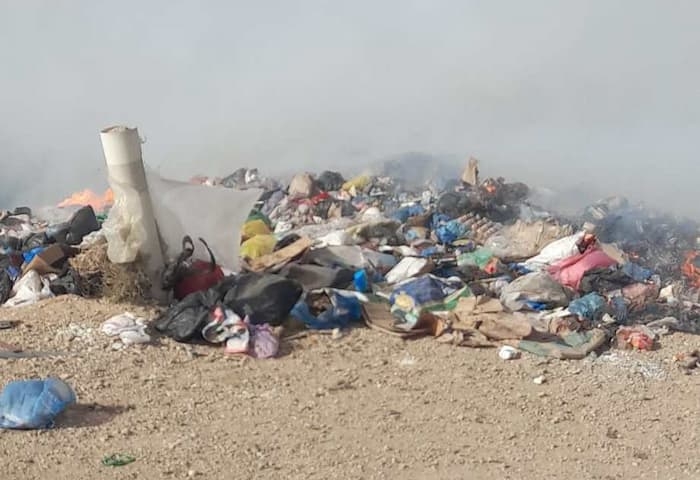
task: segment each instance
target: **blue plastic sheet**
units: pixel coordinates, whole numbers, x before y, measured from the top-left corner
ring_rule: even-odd
[[[77,401],[75,394],[70,386],[61,380],[53,378],[49,378],[45,380],[26,380],[9,382],[0,395],[0,428],[11,429],[40,429],[53,427],[55,418],[69,406]]]

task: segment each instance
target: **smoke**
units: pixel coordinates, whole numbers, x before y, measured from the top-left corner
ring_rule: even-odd
[[[482,172],[564,192],[571,204],[588,197],[621,194],[682,214],[700,217],[693,172],[700,124],[700,59],[695,55],[700,39],[694,20],[700,12],[697,2],[677,0],[670,9],[663,2],[640,0],[561,2],[555,0],[511,1],[386,1],[382,2],[184,1],[61,2],[30,0],[4,4],[0,16],[0,167],[0,205],[53,203],[74,190],[105,185],[105,175],[98,131],[117,122],[137,126],[146,140],[143,153],[148,163],[166,175],[186,178],[194,174],[226,175],[241,166],[257,166],[264,174],[321,168],[351,170],[408,150],[463,159],[473,154],[482,161]]]

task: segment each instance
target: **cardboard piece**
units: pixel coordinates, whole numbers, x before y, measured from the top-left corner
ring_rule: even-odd
[[[311,247],[313,241],[307,237],[303,237],[293,243],[273,253],[248,261],[247,265],[247,269],[254,272],[258,272],[269,271],[273,272],[281,269],[295,258],[301,255]]]
[[[23,269],[23,275],[32,270],[36,271],[40,275],[44,275],[53,273],[57,274],[61,273],[61,269],[57,266],[63,261],[71,256],[76,250],[56,244],[50,246],[34,257]]]
[[[467,165],[463,173],[461,178],[462,182],[466,183],[470,185],[474,186],[478,185],[478,178],[479,174],[478,165],[478,161],[475,157],[470,157]]]
[[[532,334],[533,328],[527,317],[521,314],[504,312],[502,304],[496,299],[481,296],[477,297],[468,297],[460,299],[453,313],[452,329],[457,331],[478,332],[491,340],[510,340],[527,338]]]

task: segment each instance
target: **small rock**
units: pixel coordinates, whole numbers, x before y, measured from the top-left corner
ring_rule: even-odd
[[[533,379],[533,383],[540,385],[544,384],[546,381],[546,377],[543,375],[539,375]]]
[[[516,359],[520,356],[520,352],[516,349],[510,346],[502,346],[499,350],[498,354],[501,359],[505,360],[509,360]]]
[[[191,469],[191,470],[188,471],[187,476],[191,478],[192,478],[199,474],[198,473],[197,471]]]
[[[336,328],[332,330],[331,338],[335,341],[340,340],[344,335],[341,329],[340,328]]]

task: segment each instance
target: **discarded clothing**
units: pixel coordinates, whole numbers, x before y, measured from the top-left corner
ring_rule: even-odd
[[[146,332],[146,322],[143,318],[137,317],[131,313],[127,312],[126,313],[114,316],[104,322],[102,326],[102,332],[107,335],[113,337],[119,337],[124,346],[135,344],[149,343],[152,339]]]
[[[592,352],[604,345],[607,339],[606,333],[600,329],[594,329],[589,331],[569,333],[554,341],[548,342],[540,342],[529,340],[523,340],[511,343],[507,342],[510,345],[521,350],[540,356],[561,359],[582,359]]]

